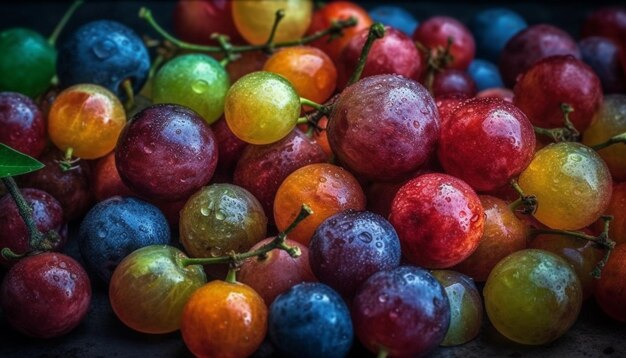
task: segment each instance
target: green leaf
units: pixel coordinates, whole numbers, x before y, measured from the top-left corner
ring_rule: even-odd
[[[27,155],[13,149],[0,142],[0,178],[19,175],[35,171],[44,167],[45,165],[37,160]]]

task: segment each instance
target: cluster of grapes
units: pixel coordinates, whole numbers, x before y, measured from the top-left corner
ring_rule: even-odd
[[[562,336],[575,323],[584,300],[593,296],[610,318],[626,323],[626,98],[626,11],[622,8],[603,8],[591,14],[583,26],[583,38],[578,44],[566,32],[547,24],[528,26],[520,15],[508,9],[487,9],[474,16],[471,31],[452,17],[436,16],[419,23],[399,7],[382,6],[368,12],[353,2],[336,1],[315,10],[310,0],[178,1],[174,15],[176,37],[163,30],[146,7],[139,14],[164,40],[142,39],[125,25],[107,19],[84,24],[55,49],[57,34],[81,2],[74,3],[49,41],[27,28],[0,31],[0,176],[8,193],[0,199],[0,263],[9,268],[0,287],[0,304],[9,324],[27,335],[42,338],[61,336],[76,327],[87,314],[91,298],[90,278],[79,262],[59,252],[67,240],[67,222],[81,218],[77,240],[83,262],[95,278],[107,283],[110,303],[119,320],[136,331],[152,334],[179,331],[192,354],[203,357],[244,357],[253,354],[268,336],[276,350],[287,356],[346,356],[356,339],[377,356],[424,356],[440,345],[459,345],[474,339],[480,331],[484,307],[493,326],[508,339],[527,345],[544,345]],[[172,241],[170,227],[179,228],[179,242]],[[474,282],[484,283],[482,295]]]

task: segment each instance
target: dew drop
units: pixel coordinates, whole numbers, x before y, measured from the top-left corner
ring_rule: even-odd
[[[357,235],[357,237],[358,239],[367,244],[368,244],[373,241],[373,238],[370,233],[366,232],[363,232]]]
[[[105,39],[105,40],[97,42],[92,49],[94,54],[100,59],[105,59],[111,56],[117,52],[117,47],[115,43],[109,39]]]
[[[209,89],[209,85],[206,81],[199,79],[197,80],[196,80],[192,83],[191,87],[194,92],[198,94],[201,94],[205,92]]]
[[[386,294],[380,294],[378,298],[379,302],[383,303],[387,301],[388,297]]]
[[[217,211],[219,212],[216,212],[215,217],[217,220],[221,220],[220,221],[225,219],[225,215],[221,212]]]
[[[53,275],[53,280],[57,282],[60,281],[60,277],[57,275]]]
[[[204,216],[209,216],[211,210],[210,208],[202,207],[200,210],[201,214]]]

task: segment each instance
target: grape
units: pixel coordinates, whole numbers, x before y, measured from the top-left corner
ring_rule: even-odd
[[[576,230],[586,227],[598,219],[608,206],[610,200],[612,183],[608,169],[598,154],[591,149],[581,144],[572,142],[562,142],[548,145],[537,152],[529,166],[519,175],[519,184],[526,195],[533,195],[537,198],[538,206],[533,216],[543,224],[553,229]]]
[[[42,154],[47,144],[46,127],[42,114],[36,104],[29,98],[18,93],[6,92],[0,92],[0,125],[3,129],[0,133],[0,142],[10,147],[33,157],[37,157]]]
[[[614,6],[610,7],[603,7],[589,14],[584,23],[582,29],[582,37],[599,36],[615,40],[619,43],[625,39],[624,31],[626,31],[626,9],[622,6]]]
[[[284,138],[295,126],[301,110],[300,99],[290,82],[279,75],[269,72],[259,71],[244,76],[234,83],[227,92],[225,106],[225,117],[228,125],[234,134],[242,140],[252,144],[269,144]]]
[[[450,305],[444,289],[431,274],[420,268],[409,266],[402,266],[391,270],[381,271],[371,276],[360,288],[353,302],[352,311],[353,324],[359,340],[373,353],[377,353],[382,349],[386,350],[391,356],[424,356],[429,352],[435,349],[442,341],[448,329],[450,321]]]
[[[476,84],[470,75],[465,71],[453,69],[446,69],[435,74],[432,85],[432,89],[433,95],[437,97],[439,96],[453,94],[464,94],[472,98],[477,92]]]
[[[287,228],[300,212],[302,204],[308,205],[313,212],[289,233],[289,238],[304,244],[308,244],[316,229],[325,219],[339,212],[350,209],[359,210],[365,210],[365,196],[357,180],[347,171],[340,167],[329,164],[309,164],[291,173],[283,182],[277,191],[274,203],[274,215],[277,228],[281,231]]]
[[[234,83],[242,77],[250,73],[262,70],[264,65],[270,56],[266,53],[262,51],[250,51],[241,53],[239,59],[228,63],[226,67],[231,83]]]
[[[177,331],[180,326],[182,310],[194,291],[206,284],[206,277],[201,266],[195,265],[183,266],[181,261],[187,257],[183,252],[171,246],[161,245],[151,245],[136,250],[122,260],[113,273],[109,286],[109,297],[112,309],[120,320],[126,325],[139,332],[156,334]]]
[[[527,167],[531,160],[535,149],[535,137],[532,125],[523,112],[510,103],[497,99],[473,99],[465,102],[456,109],[442,128],[438,152],[439,160],[446,172],[465,181],[477,191],[490,191],[505,185]]]
[[[237,252],[246,252],[255,244],[266,237],[267,219],[259,202],[253,195],[243,188],[230,184],[214,184],[203,188],[191,196],[180,213],[180,239],[186,251],[193,257],[213,257],[225,255],[232,251]]]
[[[48,133],[55,146],[63,151],[72,148],[75,156],[85,159],[96,159],[104,156],[114,149],[121,132],[126,123],[126,116],[123,106],[115,95],[103,87],[90,84],[79,84],[66,89],[59,94],[53,103],[48,116]]]
[[[460,22],[453,18],[445,16],[435,16],[427,19],[418,26],[411,38],[427,48],[433,53],[437,48],[444,49],[448,46],[449,39],[453,39],[450,48],[450,53],[453,59],[448,65],[449,68],[461,70],[466,70],[474,57],[475,53],[475,41],[470,31]]]
[[[487,8],[476,13],[471,20],[470,27],[475,38],[477,51],[479,57],[483,57],[491,61],[497,61],[507,42],[516,34],[527,27],[525,19],[518,13],[508,8],[494,7]]]
[[[474,59],[470,64],[468,69],[468,73],[474,81],[479,91],[490,88],[499,87],[504,87],[504,86],[498,67],[493,63],[486,60],[478,59]]]
[[[121,134],[116,150],[116,163],[119,174],[126,185],[138,194],[158,200],[174,201],[186,198],[207,183],[213,175],[217,162],[217,147],[214,136],[209,126],[199,115],[188,108],[173,104],[162,104],[151,106],[139,112]]]
[[[458,108],[466,101],[471,98],[467,95],[462,93],[454,93],[452,94],[443,95],[435,98],[435,103],[437,107],[441,122],[442,127],[446,126],[452,115],[457,108]]]
[[[609,237],[618,244],[626,243],[626,182],[616,183],[613,187],[611,199],[607,208],[604,212],[605,215],[612,215],[613,219],[610,224],[609,231]],[[599,221],[599,230],[602,230],[604,225],[603,220]]]
[[[92,183],[94,196],[97,202],[102,201],[113,196],[136,196],[123,182],[119,175],[115,162],[115,153],[112,152],[104,157],[99,159],[94,168],[92,176]]]
[[[499,261],[509,255],[517,251],[525,249],[527,245],[528,227],[521,221],[514,214],[503,200],[487,195],[480,195],[479,197],[485,213],[485,218],[484,233],[480,241],[478,248],[466,259],[456,265],[453,269],[471,277],[476,281],[483,282],[487,280],[489,274]]]
[[[443,287],[449,300],[451,317],[450,318],[450,325],[444,339],[441,343],[442,346],[452,346],[466,343],[473,339],[479,334],[482,321],[483,309],[482,300],[479,292],[471,278],[462,274],[453,271],[445,270],[435,270],[431,272],[434,277]]]
[[[345,357],[349,351],[352,344],[354,334],[349,309],[339,294],[326,285],[319,283],[303,283],[295,286],[285,293],[279,296],[270,307],[268,327],[269,336],[276,347],[284,355],[290,357]]]
[[[578,278],[573,270],[565,260],[547,251],[527,249],[511,254],[497,264],[489,276],[483,291],[487,313],[492,324],[504,336],[516,342],[529,345],[539,345],[548,343],[562,336],[576,321],[582,302],[582,289]]]
[[[204,45],[218,45],[217,41],[211,37],[211,34],[216,33],[227,35],[232,43],[244,43],[243,39],[237,30],[233,21],[232,12],[232,1],[226,0],[208,0],[196,1],[178,0],[173,15],[173,25],[174,31],[178,38],[184,41]]]
[[[113,197],[97,204],[89,211],[81,223],[78,238],[81,255],[88,268],[104,281],[109,282],[115,268],[121,260],[132,252],[142,247],[151,245],[168,244],[170,240],[170,230],[165,218],[158,208],[144,201],[133,198]]]
[[[583,134],[583,144],[590,146],[596,145],[606,141],[613,136],[626,132],[626,95],[620,94],[606,96],[599,109],[595,114],[591,124]],[[619,144],[600,149],[598,153],[606,163],[613,178],[618,181],[626,181],[626,146]]]
[[[301,38],[309,26],[313,9],[313,3],[309,0],[260,0],[256,1],[236,1],[232,2],[232,14],[236,28],[245,40],[250,43],[256,45],[265,43],[268,39],[275,19],[275,15],[278,10],[283,10],[285,15],[279,24],[274,39],[275,42],[293,41]]]
[[[252,288],[240,283],[231,283],[217,280],[209,283],[196,290],[190,298],[184,308],[181,319],[181,333],[186,346],[196,357],[246,357],[251,355],[259,346],[266,335],[268,310],[261,297]]]
[[[618,43],[603,37],[586,37],[579,42],[583,61],[592,68],[600,80],[605,94],[614,93],[626,92],[626,76],[620,60],[620,53],[623,52],[620,48]]]
[[[210,124],[214,123],[223,113],[226,93],[230,85],[228,75],[223,67],[214,58],[201,54],[188,54],[174,58],[163,65],[153,80],[152,91],[154,103],[173,103],[188,107],[200,114],[205,121]]]
[[[374,273],[384,270],[390,270],[399,266],[401,254],[400,244],[397,234],[389,222],[379,215],[369,212],[360,212],[349,210],[335,214],[323,221],[316,230],[309,244],[311,267],[316,277],[322,282],[328,285],[347,298],[353,297],[359,286]]]
[[[401,187],[393,201],[389,220],[396,230],[400,239],[403,254],[408,261],[414,264],[430,268],[445,268],[450,267],[464,260],[477,248],[483,234],[484,222],[484,212],[478,197],[469,185],[457,178],[444,174],[425,174],[411,180]]]
[[[342,92],[336,103],[329,119],[328,132],[329,143],[340,161],[356,174],[378,181],[390,181],[404,178],[424,164],[432,153],[439,136],[439,117],[433,99],[423,86],[412,80],[396,75],[378,75],[364,78]]]
[[[412,14],[402,7],[390,5],[380,5],[370,10],[369,14],[373,21],[379,22],[399,30],[410,37],[418,26],[418,22]]]
[[[606,265],[603,269],[600,278],[596,283],[594,292],[596,300],[598,304],[606,314],[612,318],[621,322],[626,322],[626,310],[624,303],[626,296],[626,287],[624,279],[626,275],[626,244],[618,244],[612,252],[610,257]]]

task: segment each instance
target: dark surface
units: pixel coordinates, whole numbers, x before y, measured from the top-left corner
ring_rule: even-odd
[[[105,285],[93,277],[93,300],[87,318],[77,329],[65,336],[50,340],[38,340],[23,336],[10,328],[0,312],[0,357],[187,357],[191,355],[184,345],[179,333],[164,335],[146,335],[132,331],[117,320],[108,302]],[[609,320],[592,300],[585,304],[579,319],[572,329],[557,341],[543,347],[530,347],[514,344],[501,337],[487,322],[480,335],[476,340],[460,347],[440,348],[433,353],[431,357],[568,357],[626,357],[626,325]],[[121,21],[142,35],[147,33],[157,37],[136,15],[141,5],[149,5],[158,21],[167,29],[171,29],[171,14],[175,3],[163,1],[125,2],[102,2],[92,1],[84,5],[70,22],[60,41],[73,29],[88,21],[105,18]],[[582,3],[560,2],[545,4],[537,1],[506,5],[522,14],[530,24],[548,22],[563,28],[577,38],[585,15],[591,10],[605,4],[615,4],[619,1],[598,1]],[[23,26],[32,28],[47,36],[70,3],[64,2],[16,2],[0,5],[0,28]],[[475,12],[483,8],[503,4],[498,1],[475,1],[471,3],[458,1],[432,1],[416,3],[407,2],[403,5],[421,21],[430,16],[440,14],[453,16],[466,23]],[[76,240],[70,240],[67,251],[74,257],[78,256]],[[257,356],[268,356],[273,350],[267,343],[258,352]],[[352,356],[364,356],[367,352],[355,343]],[[383,2],[363,2],[365,7],[370,8]],[[78,223],[74,223],[71,227],[76,228]]]

